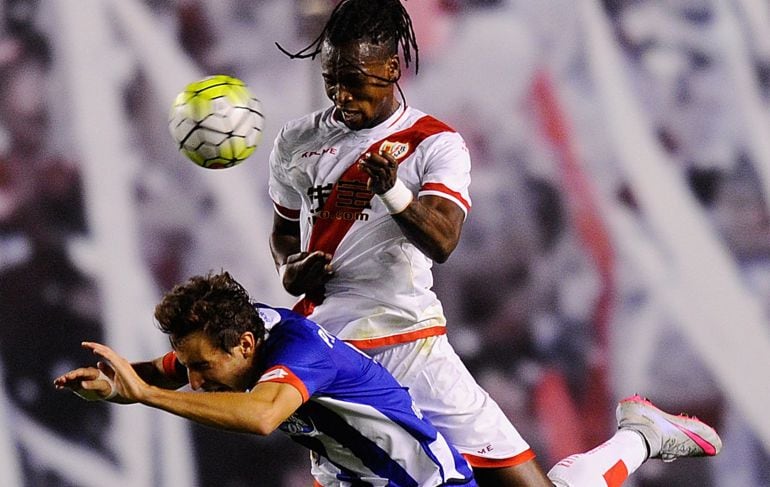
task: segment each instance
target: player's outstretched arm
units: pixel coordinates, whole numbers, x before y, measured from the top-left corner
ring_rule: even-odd
[[[299,391],[289,384],[267,382],[259,384],[250,392],[213,392],[201,393],[169,390],[150,385],[141,379],[130,363],[107,346],[92,342],[84,342],[84,346],[110,363],[115,371],[114,382],[118,394],[126,399],[169,412],[211,427],[233,431],[266,435],[272,432],[302,404],[303,400]]]

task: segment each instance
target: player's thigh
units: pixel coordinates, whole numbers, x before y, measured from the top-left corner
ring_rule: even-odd
[[[392,347],[375,355],[376,359],[381,363],[404,385],[408,387],[417,405],[423,413],[450,442],[476,467],[475,457],[486,460],[512,459],[529,451],[529,447],[493,399],[476,382],[444,336],[437,336]]]

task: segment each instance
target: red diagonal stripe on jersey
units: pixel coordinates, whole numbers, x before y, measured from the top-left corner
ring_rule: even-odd
[[[358,167],[357,161],[368,152],[378,152],[381,145],[386,141],[395,144],[407,144],[406,152],[398,156],[399,163],[409,157],[423,140],[433,135],[444,132],[455,132],[452,128],[440,121],[430,116],[426,115],[416,121],[412,126],[388,136],[374,143],[352,163],[335,184],[321,211],[326,212],[333,217],[325,219],[316,218],[311,233],[308,252],[319,250],[333,255],[341,241],[356,220],[354,216],[362,212],[363,206],[353,211],[348,207],[340,207],[339,202],[340,194],[339,181],[361,183],[366,184],[370,177]],[[321,300],[309,300],[307,297],[295,305],[294,310],[306,315],[312,312],[313,304],[319,304]],[[341,212],[351,213],[354,218],[344,219],[333,218]],[[369,193],[369,199],[373,198],[373,193]]]
[[[385,140],[392,143],[408,144],[408,151],[399,157],[399,163],[411,155],[419,144],[428,137],[443,132],[454,132],[449,126],[430,116],[424,116],[415,122],[415,124],[403,130],[390,135],[372,144],[356,161],[362,157],[368,152],[377,152]],[[332,255],[356,219],[339,219],[331,218],[325,219],[317,218],[313,226],[309,246],[309,251],[321,250]],[[340,176],[340,181],[366,183],[370,177],[355,162]],[[338,205],[339,191],[339,182],[334,185],[330,195],[323,206],[322,211],[328,211],[330,215],[335,215],[339,210],[350,211],[350,208],[342,208]],[[360,213],[363,207],[354,212]]]

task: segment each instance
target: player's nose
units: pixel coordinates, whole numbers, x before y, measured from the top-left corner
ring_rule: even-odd
[[[353,100],[353,97],[350,91],[343,85],[337,84],[334,89],[332,98],[335,103],[337,107],[342,108],[347,103]]]
[[[194,390],[199,390],[203,385],[205,381],[200,373],[193,371],[188,371],[188,379],[190,387]]]

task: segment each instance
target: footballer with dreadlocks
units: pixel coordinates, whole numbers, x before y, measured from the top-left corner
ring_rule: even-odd
[[[444,263],[458,244],[463,223],[469,211],[470,156],[461,136],[446,124],[408,105],[399,84],[403,67],[414,61],[415,74],[419,67],[418,47],[410,16],[400,0],[344,0],[336,6],[319,36],[307,48],[292,54],[279,45],[279,49],[292,58],[320,58],[323,81],[331,106],[285,124],[276,138],[270,157],[269,193],[275,207],[270,246],[283,287],[301,300],[294,307],[334,334],[377,359],[411,392],[419,409],[469,461],[480,486],[527,486],[532,487],[618,485],[649,456],[660,456],[660,437],[651,439],[624,428],[598,449],[560,462],[547,477],[536,462],[534,453],[489,395],[478,385],[446,339],[443,309],[432,289],[432,262]],[[319,485],[339,485],[338,468],[316,457],[312,471]],[[644,409],[649,402],[630,401],[631,406]]]

